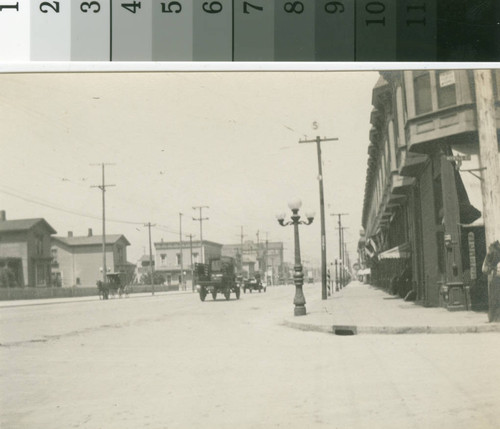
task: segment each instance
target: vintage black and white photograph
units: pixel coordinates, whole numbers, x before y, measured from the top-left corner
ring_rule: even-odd
[[[0,74],[0,428],[99,429],[117,428],[222,429],[290,428],[389,429],[393,428],[494,429],[500,427],[500,154],[500,69],[399,69],[378,71],[44,72]]]

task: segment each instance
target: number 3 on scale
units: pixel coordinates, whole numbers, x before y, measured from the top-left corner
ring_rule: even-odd
[[[98,13],[99,12],[101,7],[98,1],[92,1],[90,2],[82,2],[80,6],[80,10],[85,13],[89,12],[91,9],[94,13]],[[95,9],[92,9],[93,7],[95,7]]]

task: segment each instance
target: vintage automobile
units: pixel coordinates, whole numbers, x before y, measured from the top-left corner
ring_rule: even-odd
[[[122,273],[110,273],[106,274],[107,280],[105,283],[102,281],[97,281],[97,285],[100,299],[104,299],[105,300],[109,299],[109,296],[116,296],[117,293],[120,298],[124,295],[128,297],[128,291],[125,283],[122,278]]]
[[[200,300],[203,302],[208,294],[212,295],[214,301],[217,297],[217,293],[222,293],[227,301],[229,300],[231,292],[235,293],[237,299],[240,299],[240,287],[237,281],[235,273],[235,266],[234,259],[230,257],[222,257],[212,259],[206,264],[196,263],[194,272],[196,288],[199,294]]]
[[[257,275],[244,281],[244,284],[243,289],[245,294],[247,290],[249,290],[251,294],[254,290],[259,292],[266,292],[266,287],[262,282],[260,277],[257,273]]]

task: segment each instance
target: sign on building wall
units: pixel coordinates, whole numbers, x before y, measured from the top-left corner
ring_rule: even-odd
[[[456,84],[455,83],[455,74],[453,70],[443,72],[439,73],[439,83],[440,87],[444,87],[452,85]]]
[[[469,231],[468,236],[469,255],[470,263],[470,272],[471,280],[476,280],[477,278],[476,256],[475,248],[475,244],[474,233]]]

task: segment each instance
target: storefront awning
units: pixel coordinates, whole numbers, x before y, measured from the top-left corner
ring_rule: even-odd
[[[406,242],[405,244],[397,246],[393,248],[380,253],[378,256],[379,260],[386,259],[400,259],[409,258],[410,256],[410,248],[409,246]]]
[[[394,175],[391,190],[392,192],[397,191],[401,192],[405,188],[409,187],[414,185],[415,181],[415,178],[411,177],[407,177],[398,175]]]
[[[417,154],[410,152],[406,152],[403,160],[400,167],[399,171],[402,176],[413,176],[413,177],[417,176],[422,169],[425,165],[429,158],[427,154]]]
[[[467,154],[453,148],[452,152],[454,156],[460,156],[469,155],[471,160],[465,160],[460,164],[459,176],[463,185],[463,189],[457,182],[457,191],[459,199],[461,221],[463,225],[472,226],[484,226],[484,220],[482,216],[483,205],[482,201],[481,184],[479,166],[479,159],[478,154],[470,153]]]
[[[360,270],[357,272],[357,275],[370,275],[371,273],[371,269],[369,268],[365,268]]]

